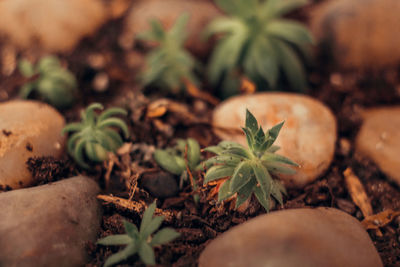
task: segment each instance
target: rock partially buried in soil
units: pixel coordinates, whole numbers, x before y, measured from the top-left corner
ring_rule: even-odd
[[[30,101],[11,101],[0,104],[0,190],[9,189],[14,189],[28,186],[33,182],[31,173],[28,171],[26,163],[30,157],[45,156],[50,156],[59,157],[63,151],[65,139],[61,134],[61,130],[65,125],[65,121],[61,114],[49,105],[40,102]]]
[[[160,20],[163,25],[168,29],[173,25],[175,21],[181,14],[186,13],[190,15],[190,18],[186,28],[188,34],[188,38],[185,45],[194,53],[204,55],[210,49],[210,45],[201,38],[205,26],[214,18],[221,14],[213,4],[209,2],[190,0],[139,0],[133,4],[131,11],[125,20],[124,31],[121,37],[121,42],[124,48],[129,49],[133,46],[137,34],[146,31],[150,29],[149,21],[153,19]],[[151,46],[148,42],[146,46]]]
[[[329,166],[333,158],[336,139],[336,120],[332,113],[325,105],[314,99],[303,95],[286,93],[258,93],[256,94],[233,97],[222,103],[214,110],[213,117],[213,124],[215,127],[215,133],[223,140],[228,140],[235,141],[247,147],[246,139],[240,128],[245,125],[245,121],[246,107],[251,111],[262,126],[265,131],[278,123],[285,120],[285,123],[275,143],[282,148],[277,153],[285,156],[291,159],[300,165],[300,168],[295,168],[297,173],[293,175],[279,175],[288,187],[301,187],[319,177]]]
[[[400,13],[400,1],[396,0],[331,0],[323,3],[314,10],[312,18],[312,30],[326,52],[332,55],[335,62],[339,65],[345,68],[379,69],[385,66],[398,64],[400,60],[400,20],[399,11]]]
[[[95,0],[15,0],[11,1],[0,1],[0,35],[6,35],[16,44],[20,47],[27,48],[37,45],[50,52],[62,52],[72,49],[83,37],[95,32],[95,31],[107,18],[106,10],[101,1]]]
[[[91,179],[84,177],[75,177],[51,184],[30,188],[0,193],[0,207],[2,219],[0,221],[0,266],[22,266],[27,267],[32,266],[83,266],[86,261],[85,241],[95,241],[100,224],[101,210],[96,198],[99,191],[97,184]]]
[[[165,172],[150,172],[142,175],[140,181],[141,185],[147,190],[155,197],[160,198],[164,198],[171,197],[176,195],[178,191],[178,186],[176,181],[173,175],[169,173]]]
[[[378,108],[365,111],[363,123],[356,139],[356,152],[361,154],[373,160],[379,167],[382,171],[400,186],[400,107],[395,107],[391,108]]]
[[[295,267],[299,266],[316,267],[341,267],[345,266],[360,267],[383,267],[380,257],[367,233],[356,219],[347,214],[336,209],[328,208],[318,208],[316,209],[299,209],[278,211],[258,217],[231,229],[214,240],[207,246],[200,256],[199,261],[199,267],[237,267],[241,266],[252,267],[272,266],[277,267]]]

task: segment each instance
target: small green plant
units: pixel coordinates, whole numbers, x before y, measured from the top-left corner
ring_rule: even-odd
[[[198,80],[193,72],[200,65],[189,52],[183,47],[187,36],[185,29],[189,16],[185,14],[179,17],[174,25],[168,32],[164,30],[160,22],[156,20],[151,20],[151,30],[141,34],[137,38],[142,40],[155,42],[159,45],[146,57],[146,66],[144,71],[141,76],[141,81],[143,86],[153,85],[176,93],[185,88],[185,82],[190,82],[191,84],[198,85]]]
[[[34,91],[37,94],[39,98],[58,108],[65,108],[71,106],[75,98],[77,83],[75,76],[68,70],[62,67],[58,59],[53,56],[48,56],[43,58],[35,65],[24,59],[20,61],[18,66],[22,75],[33,80],[23,85],[20,91],[20,96],[25,99],[31,96]]]
[[[112,128],[115,127],[120,128],[127,139],[129,135],[129,131],[125,122],[118,118],[112,117],[115,115],[127,115],[127,112],[121,108],[110,108],[104,111],[99,115],[95,114],[95,110],[103,110],[103,106],[98,103],[93,103],[86,108],[81,114],[82,121],[80,122],[67,124],[62,131],[63,134],[67,132],[75,132],[68,138],[67,147],[69,153],[81,167],[88,169],[91,167],[86,163],[85,154],[87,159],[94,162],[101,162],[107,159],[107,152],[115,152],[123,143],[121,136]]]
[[[165,217],[161,216],[152,217],[156,208],[156,203],[154,202],[148,207],[144,213],[139,230],[135,225],[125,221],[124,224],[126,234],[108,236],[97,241],[97,243],[103,245],[127,245],[124,249],[108,258],[104,265],[105,267],[114,265],[137,253],[138,253],[141,260],[148,265],[155,265],[155,259],[153,247],[168,243],[180,236],[180,234],[171,228],[164,228],[153,235],[153,234],[160,226]]]
[[[211,22],[205,33],[206,37],[216,34],[221,36],[211,58],[208,70],[208,76],[211,83],[216,86],[222,83],[230,82],[233,73],[242,74],[257,84],[265,84],[272,89],[276,88],[280,70],[284,73],[289,84],[293,89],[304,91],[307,86],[305,71],[297,51],[307,54],[306,45],[312,43],[312,37],[308,29],[299,23],[291,20],[282,18],[282,16],[295,9],[306,4],[308,0],[215,0],[218,7],[230,16],[218,18]]]
[[[183,186],[183,182],[188,180],[189,176],[187,169],[191,172],[195,171],[201,168],[200,161],[201,163],[201,154],[200,147],[198,143],[195,139],[189,138],[185,140],[183,139],[178,139],[175,146],[164,150],[158,149],[153,154],[155,160],[160,167],[169,172],[176,175],[180,176],[180,188],[184,187]],[[196,181],[192,181],[193,190],[197,189]],[[199,197],[196,194],[193,199],[197,202]]]
[[[243,129],[247,139],[248,149],[237,143],[233,142],[223,141],[217,146],[212,146],[203,150],[217,154],[203,163],[207,170],[205,177],[204,184],[223,178],[229,177],[221,186],[218,193],[218,201],[220,202],[237,194],[236,204],[236,208],[239,206],[254,193],[261,205],[269,212],[271,194],[282,205],[282,193],[286,194],[284,186],[277,180],[272,178],[271,174],[292,174],[296,172],[292,169],[284,165],[299,166],[289,159],[275,153],[280,147],[273,145],[284,123],[284,121],[276,125],[264,133],[262,126],[258,127],[258,123],[254,116],[247,110],[246,113],[246,125]]]

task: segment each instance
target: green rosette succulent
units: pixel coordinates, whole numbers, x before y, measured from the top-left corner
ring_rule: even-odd
[[[270,206],[271,196],[281,204],[283,203],[283,199],[282,194],[286,194],[286,190],[279,180],[273,178],[273,174],[294,174],[295,170],[289,166],[298,166],[296,163],[287,158],[275,153],[280,147],[273,145],[279,134],[284,122],[281,122],[265,132],[251,113],[247,109],[246,114],[246,127],[242,128],[246,136],[248,149],[237,143],[228,141],[222,141],[216,146],[207,147],[203,150],[216,154],[217,155],[203,162],[204,167],[208,169],[205,176],[204,184],[213,181],[228,177],[228,178],[221,186],[218,193],[218,201],[220,202],[237,194],[236,204],[236,208],[245,202],[253,194],[268,213]]]
[[[136,254],[138,254],[141,260],[147,265],[155,265],[155,257],[153,247],[154,247],[168,243],[179,237],[181,235],[172,228],[164,228],[156,233],[155,232],[161,225],[164,218],[163,216],[152,217],[156,208],[156,203],[154,202],[148,207],[144,213],[139,230],[134,224],[124,221],[124,226],[126,234],[118,235],[112,235],[98,240],[97,244],[106,245],[127,245],[124,249],[115,254],[114,254],[107,259],[104,265],[106,267],[114,265]]]
[[[242,74],[257,84],[266,85],[271,89],[276,89],[279,77],[282,72],[292,89],[303,91],[307,88],[306,74],[301,59],[301,53],[305,58],[309,58],[308,45],[314,41],[308,29],[298,22],[281,17],[289,12],[308,3],[306,0],[215,0],[218,7],[229,16],[217,18],[209,24],[205,32],[206,38],[216,34],[220,37],[211,57],[208,69],[208,80],[215,86],[231,83],[232,76],[238,76]]]
[[[173,26],[169,31],[165,31],[159,21],[155,20],[151,20],[151,30],[138,35],[138,39],[147,41],[156,42],[158,45],[146,56],[146,66],[140,77],[141,82],[143,86],[148,86],[150,85],[176,93],[184,89],[186,81],[198,86],[198,80],[194,72],[199,66],[199,62],[183,47],[187,36],[185,29],[189,16],[186,14],[182,14],[177,20]]]
[[[39,98],[43,99],[46,102],[58,108],[65,108],[69,107],[73,104],[77,90],[77,82],[75,76],[68,70],[62,67],[58,59],[53,56],[47,56],[43,58],[35,65],[24,59],[19,62],[18,67],[21,74],[27,78],[32,78],[32,81],[28,82],[21,87],[20,96],[25,99],[30,97],[35,92]],[[37,78],[33,77],[37,75]]]
[[[107,159],[107,152],[114,152],[123,145],[123,140],[119,133],[114,128],[118,128],[122,130],[125,138],[129,138],[129,131],[125,122],[121,118],[112,117],[115,115],[127,115],[127,112],[121,108],[110,108],[97,115],[94,110],[102,110],[104,109],[102,105],[98,103],[93,103],[86,108],[81,114],[82,122],[71,123],[65,126],[61,133],[74,132],[69,138],[67,144],[67,148],[69,153],[81,167],[88,169],[91,167],[85,162],[88,160],[95,162],[102,162]]]

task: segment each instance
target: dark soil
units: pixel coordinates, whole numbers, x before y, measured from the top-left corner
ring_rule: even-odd
[[[172,97],[162,92],[154,92],[144,95],[139,91],[134,78],[137,71],[126,66],[125,61],[125,52],[118,45],[117,41],[121,26],[121,20],[115,20],[102,27],[94,38],[84,40],[71,55],[62,56],[79,79],[82,92],[77,103],[72,109],[61,111],[68,121],[78,120],[80,110],[89,103],[97,101],[109,106],[114,105],[125,106],[129,111],[128,121],[131,133],[128,142],[141,145],[131,153],[118,155],[116,166],[110,174],[109,183],[105,178],[108,168],[107,164],[96,166],[91,173],[81,170],[69,159],[58,160],[50,157],[32,158],[26,163],[37,184],[52,182],[80,173],[94,177],[104,189],[104,194],[112,193],[116,196],[134,200],[143,200],[147,203],[153,202],[153,197],[142,188],[138,187],[133,192],[125,185],[126,179],[124,172],[131,161],[144,170],[157,168],[156,164],[148,155],[151,147],[163,147],[174,142],[177,137],[195,137],[203,147],[219,142],[207,122],[214,107],[199,100],[186,96]],[[336,116],[338,123],[338,140],[334,159],[328,171],[319,179],[302,190],[290,190],[283,206],[274,209],[286,209],[308,207],[333,207],[343,210],[360,220],[364,219],[361,212],[351,199],[344,183],[343,171],[350,166],[362,182],[370,199],[375,213],[387,209],[400,210],[400,188],[394,184],[372,163],[354,154],[354,139],[361,123],[361,112],[364,108],[385,105],[400,105],[400,69],[386,69],[379,73],[335,73],[333,69],[328,69],[324,58],[319,58],[316,65],[310,69],[311,90],[309,94],[328,105]],[[265,212],[256,201],[252,200],[249,209],[244,213],[232,210],[230,202],[218,206],[215,200],[209,198],[210,187],[201,189],[198,193],[201,197],[198,205],[194,203],[190,186],[186,186],[176,197],[158,200],[158,207],[172,211],[173,219],[162,224],[174,228],[182,234],[179,239],[156,250],[156,258],[160,266],[196,266],[199,255],[207,243],[228,229],[249,219]],[[383,261],[385,266],[400,266],[400,217],[382,228],[382,237],[371,231],[370,235]],[[141,223],[139,214],[112,204],[103,203],[104,211],[101,231],[98,237],[124,233],[122,221],[127,220],[137,224]],[[187,108],[186,112],[171,111],[159,118],[152,120],[146,117],[147,105],[158,98],[168,96],[179,104],[181,108]],[[18,87],[21,83],[21,77],[15,72],[11,76],[5,77],[0,74],[0,101],[5,101],[16,97]],[[119,247],[105,247],[87,243],[87,250],[90,256],[90,262],[86,266],[101,266],[107,257],[118,251]],[[101,72],[105,72],[110,80],[109,88],[105,93],[95,92],[92,80]],[[108,60],[102,68],[98,69],[91,67],[87,58],[93,54],[107,56]],[[135,256],[120,265],[122,266],[144,266]],[[13,133],[3,131],[4,136]],[[133,178],[129,184],[136,184]]]

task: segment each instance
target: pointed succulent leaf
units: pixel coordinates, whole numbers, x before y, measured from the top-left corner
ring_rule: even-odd
[[[152,219],[143,229],[143,231],[141,227],[140,236],[143,239],[141,240],[145,240],[157,230],[161,225],[163,220],[164,220],[164,216],[157,216],[153,218]]]
[[[280,59],[281,66],[290,86],[296,90],[304,92],[307,88],[307,83],[305,77],[305,71],[303,66],[298,56],[289,45],[282,41],[278,39],[274,40],[272,39],[269,41],[273,42],[278,56]]]
[[[249,182],[252,177],[253,172],[251,164],[249,161],[242,161],[236,168],[230,180],[230,191],[233,192],[238,192],[243,186]]]
[[[313,43],[313,39],[311,34],[309,30],[304,26],[300,23],[288,20],[274,20],[266,25],[266,33],[273,36],[297,45],[301,45],[309,43]]]
[[[282,163],[298,167],[299,165],[288,158],[274,153],[266,152],[265,152],[263,156],[261,158],[262,161],[273,161]]]
[[[252,165],[253,171],[258,183],[259,183],[261,189],[266,197],[267,197],[270,195],[272,183],[272,178],[269,174],[265,167],[261,164],[257,162],[253,162]]]
[[[136,239],[138,238],[139,232],[137,226],[127,221],[125,221],[123,222],[125,230],[125,231],[131,238]]]
[[[280,189],[276,184],[275,182],[274,182],[271,189],[271,193],[273,197],[277,200],[280,205],[283,205],[283,200],[282,193]]]
[[[236,142],[232,141],[221,141],[218,145],[218,146],[226,149],[229,148],[234,147],[238,147],[242,148],[244,147],[240,144]]]
[[[273,145],[269,147],[266,151],[266,152],[273,153],[277,152],[280,148],[280,147],[276,145]]]
[[[267,212],[269,212],[270,206],[270,198],[265,196],[263,191],[260,187],[256,186],[255,186],[253,191],[256,197],[259,202],[264,208]]]
[[[235,193],[230,191],[229,189],[230,187],[230,180],[226,180],[220,187],[218,193],[218,202],[221,202],[233,196]]]
[[[253,149],[255,144],[254,137],[252,133],[249,129],[250,128],[242,128],[243,132],[244,131],[246,138],[247,143],[249,148],[252,149]]]
[[[180,236],[180,233],[171,228],[163,228],[154,235],[151,241],[150,245],[154,247],[155,246],[160,245],[171,242]]]
[[[258,123],[256,119],[252,113],[247,109],[246,110],[246,115],[245,124],[246,128],[248,128],[251,132],[251,133],[255,134],[257,132],[258,128]]]
[[[191,16],[187,13],[183,13],[185,14],[180,15],[173,26],[170,31],[170,37],[175,40],[179,43],[183,43],[185,41],[186,37],[186,33],[185,29],[187,24],[190,17]]]
[[[85,140],[83,139],[79,139],[76,144],[72,155],[78,164],[79,165],[84,168],[89,169],[90,167],[85,161],[83,153],[85,144]]]
[[[104,267],[107,267],[112,266],[124,260],[125,260],[136,253],[137,252],[137,248],[135,244],[133,243],[127,246],[122,250],[119,252],[112,255],[108,258],[104,264]]]
[[[219,155],[223,150],[223,148],[219,146],[211,146],[204,148],[203,151],[213,153]]]
[[[256,185],[257,184],[256,179],[253,178],[248,182],[238,191],[237,196],[235,207],[236,208],[237,208],[242,204],[250,197],[253,192],[253,190]]]
[[[204,181],[204,184],[207,184],[209,182],[232,175],[234,171],[234,167],[230,166],[222,165],[216,165],[207,170]]]
[[[252,154],[247,150],[245,148],[239,147],[232,147],[222,151],[221,154],[221,155],[228,154],[232,154],[240,157],[244,159],[250,159],[252,158]]]
[[[121,234],[117,235],[111,235],[103,238],[97,241],[97,244],[104,245],[126,245],[132,243],[132,238],[126,234]]]
[[[147,226],[152,221],[153,215],[156,209],[156,202],[154,201],[153,203],[148,206],[143,215],[140,227],[140,232],[143,232],[144,230]]]
[[[207,39],[211,37],[213,34],[220,33],[230,33],[234,31],[237,27],[241,27],[242,23],[239,19],[234,18],[220,17],[222,18],[217,18],[214,20],[208,25],[203,33],[203,38]]]
[[[238,165],[242,159],[236,155],[232,154],[223,154],[225,155],[215,156],[203,162],[204,165],[207,169],[212,166],[216,164],[220,164],[234,167]]]
[[[266,169],[274,174],[285,174],[292,175],[296,173],[296,170],[291,167],[288,167],[278,162],[264,161],[262,161],[262,163]]]
[[[284,125],[285,121],[282,121],[282,122],[274,126],[270,129],[268,130],[267,135],[268,135],[267,144],[268,144],[267,147],[268,148],[273,145],[277,138],[283,125]]]
[[[147,265],[155,265],[155,257],[154,252],[152,248],[148,243],[142,242],[139,248],[139,249],[138,253],[141,260]]]

